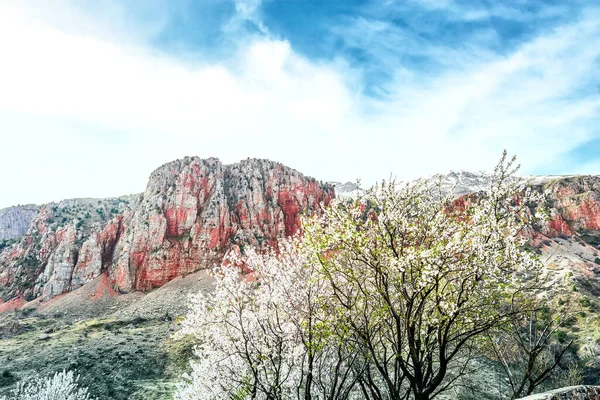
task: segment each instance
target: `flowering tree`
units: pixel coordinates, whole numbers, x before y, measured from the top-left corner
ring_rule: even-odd
[[[195,335],[201,345],[195,350],[198,360],[192,363],[192,372],[178,389],[175,398],[179,400],[222,399],[351,399],[355,394],[356,370],[360,370],[361,365],[356,355],[349,351],[342,340],[345,333],[335,331],[335,323],[326,312],[323,302],[330,290],[326,281],[318,280],[316,262],[294,241],[283,241],[278,252],[265,255],[251,254],[245,262],[255,273],[241,277],[238,269],[232,266],[219,268],[215,271],[216,285],[215,292],[208,295],[200,293],[192,299],[192,309],[184,323],[181,333]]]
[[[541,197],[529,191],[515,177],[514,159],[507,162],[506,153],[495,170],[488,190],[458,201],[442,191],[440,183],[425,181],[406,184],[399,189],[394,182],[384,183],[372,189],[352,204],[340,203],[326,210],[322,219],[309,221],[304,228],[306,242],[318,256],[321,273],[333,292],[331,310],[348,334],[346,342],[360,351],[369,365],[358,379],[365,399],[430,399],[452,386],[470,361],[469,349],[483,334],[524,310],[522,306],[537,287],[542,266],[537,257],[523,249],[526,239],[525,233],[530,229]],[[518,299],[521,306],[518,310],[510,306]]]
[[[192,310],[184,324],[182,333],[195,335],[201,345],[195,350],[199,360],[192,363],[192,371],[178,390],[175,399],[320,399],[427,400],[452,387],[469,365],[471,350],[490,330],[529,310],[527,304],[538,287],[541,264],[536,256],[524,250],[526,235],[533,223],[541,197],[527,190],[514,176],[516,169],[504,156],[496,169],[488,191],[455,201],[433,181],[410,183],[400,188],[393,182],[379,185],[354,202],[339,202],[324,210],[321,218],[305,221],[302,240],[283,242],[279,252],[266,255],[251,254],[247,262],[253,274],[242,276],[236,267],[223,267],[216,270],[216,291],[208,295],[200,294],[192,299]]]
[[[21,382],[8,398],[0,398],[2,400],[93,400],[89,393],[87,388],[78,386],[78,382],[79,376],[75,376],[72,371],[63,371],[53,375],[52,377],[44,378],[35,378]]]

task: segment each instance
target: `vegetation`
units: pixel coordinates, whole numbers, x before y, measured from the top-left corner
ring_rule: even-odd
[[[44,378],[39,377],[19,383],[17,387],[8,398],[4,397],[0,398],[0,400],[93,400],[89,393],[87,388],[78,386],[79,376],[75,376],[72,371],[62,371],[50,377]]]
[[[18,241],[16,240],[18,239],[5,239],[0,241],[0,252],[2,252],[5,248],[9,247]]]
[[[509,323],[501,326],[499,330],[489,333],[488,342],[492,351],[492,357],[498,360],[509,385],[509,399],[516,399],[532,394],[536,388],[561,373],[559,366],[575,342],[560,328],[573,322],[565,315],[559,315],[549,307],[541,307],[537,310],[523,313],[517,318],[512,318]],[[569,384],[581,383],[570,380]]]
[[[229,238],[246,254],[215,270],[216,291],[198,294],[191,301],[192,310],[183,323],[179,342],[168,339],[183,318],[165,311],[149,319],[122,317],[74,322],[61,326],[51,324],[57,313],[23,322],[28,308],[0,326],[0,337],[5,336],[0,377],[0,399],[90,399],[167,399],[190,399],[349,400],[354,399],[383,400],[451,398],[464,399],[514,399],[551,388],[580,383],[590,374],[599,376],[591,363],[597,358],[600,341],[600,322],[593,276],[569,272],[560,279],[564,285],[552,281],[554,300],[544,295],[544,268],[535,252],[541,249],[526,243],[527,234],[540,217],[543,196],[528,191],[514,176],[514,160],[501,159],[488,191],[453,200],[435,179],[400,186],[393,181],[378,185],[356,199],[333,202],[320,218],[304,220],[302,237],[283,241],[277,250],[267,254],[254,254],[245,235]],[[124,209],[115,199],[112,203],[84,204],[81,209],[53,208],[55,221],[71,221],[83,229]],[[25,289],[33,281],[28,277],[41,263],[34,255],[27,255],[15,280]],[[71,391],[53,397],[43,393],[56,382]],[[35,360],[19,356],[35,346],[38,355]],[[75,368],[83,375],[80,382],[72,372],[52,373]],[[177,242],[190,239],[188,233],[168,238]],[[174,385],[184,369],[189,371],[175,389]],[[51,376],[31,378],[33,373]]]
[[[525,231],[533,225],[542,197],[526,190],[514,177],[514,160],[503,159],[496,168],[489,191],[456,203],[442,191],[439,182],[428,181],[398,186],[392,181],[373,188],[355,202],[335,204],[324,211],[323,217],[305,222],[303,240],[282,243],[280,253],[266,256],[252,255],[246,260],[234,260],[233,266],[245,261],[254,273],[240,278],[238,268],[224,267],[216,270],[216,292],[209,296],[200,294],[192,300],[193,308],[181,332],[198,338],[197,360],[176,395],[176,399],[404,399],[429,400],[455,387],[490,342],[485,339],[500,332],[514,334],[501,337],[505,342],[519,342],[526,321],[539,313],[545,302],[536,299],[542,283],[542,266],[537,256],[525,250]],[[531,363],[518,379],[504,353],[499,359],[515,377],[511,384],[515,393],[531,393],[557,367],[571,342],[559,348],[553,363],[548,364],[542,355],[559,329],[552,319],[544,319],[547,328],[536,327],[536,347],[517,348]],[[492,341],[497,351],[500,343]]]
[[[76,323],[69,314],[39,315],[35,310],[25,309],[13,315],[2,315],[0,322],[0,400],[3,395],[12,400],[12,393],[17,384],[30,381],[40,376],[47,377],[63,370],[73,370],[75,375],[80,374],[79,385],[87,387],[91,397],[96,397],[100,400],[171,400],[175,384],[188,364],[190,345],[185,341],[173,341],[170,336],[176,325],[170,321],[163,321],[158,313],[146,319],[133,316],[117,318],[85,319]]]

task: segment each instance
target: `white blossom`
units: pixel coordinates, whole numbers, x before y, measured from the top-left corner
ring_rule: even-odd
[[[38,377],[20,382],[8,397],[1,398],[1,400],[93,400],[89,393],[87,388],[78,386],[79,376],[75,376],[73,371],[64,371],[56,373],[52,376],[47,378]]]
[[[334,324],[321,302],[330,292],[325,281],[320,280],[314,262],[307,252],[302,252],[296,241],[282,241],[278,252],[265,255],[252,253],[244,260],[253,273],[241,276],[239,268],[224,266],[213,271],[216,282],[215,292],[208,294],[200,293],[191,299],[191,311],[184,323],[180,335],[194,335],[199,343],[195,351],[197,359],[191,363],[192,370],[179,386],[175,396],[176,400],[229,399],[283,399],[304,398],[307,391],[313,393],[314,398],[354,398],[351,373],[344,378],[337,375],[349,371],[353,359],[347,358],[338,336],[333,336]]]

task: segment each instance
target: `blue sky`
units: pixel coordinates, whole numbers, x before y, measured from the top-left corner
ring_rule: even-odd
[[[201,0],[63,1],[47,6],[39,1],[0,2],[0,168],[4,171],[0,207],[16,204],[40,203],[74,197],[106,197],[143,191],[150,172],[163,163],[186,155],[215,156],[228,164],[249,157],[274,159],[322,180],[362,180],[365,186],[393,174],[404,180],[451,170],[490,170],[504,149],[518,156],[524,174],[600,174],[600,7],[593,1],[380,0],[376,1],[310,0]]]

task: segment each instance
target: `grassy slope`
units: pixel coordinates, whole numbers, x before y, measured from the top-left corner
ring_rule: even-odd
[[[98,292],[103,289],[103,282],[100,278],[89,285],[47,304],[32,304],[24,310],[9,314],[0,315],[0,395],[5,394],[20,380],[35,374],[48,375],[64,369],[77,371],[81,375],[80,382],[90,388],[90,392],[101,400],[110,399],[169,399],[180,376],[188,368],[193,346],[190,340],[175,340],[172,336],[177,330],[186,309],[187,296],[200,290],[209,290],[210,282],[204,271],[184,278],[178,278],[162,288],[143,296],[139,294],[113,297],[105,291],[98,299]]]

